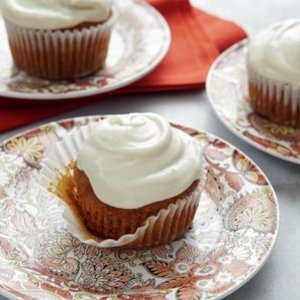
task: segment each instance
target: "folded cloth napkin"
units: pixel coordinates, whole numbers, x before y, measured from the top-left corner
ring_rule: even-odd
[[[191,6],[188,0],[149,0],[147,1],[160,11],[167,21],[170,27],[172,35],[172,39],[171,46],[167,55],[160,65],[151,73],[137,82],[125,88],[115,91],[118,93],[130,93],[143,91],[143,92],[197,88],[203,87],[209,67],[217,56],[230,45],[246,37],[245,33],[240,27],[233,23],[213,16]],[[37,121],[43,119],[77,108],[90,102],[99,100],[110,95],[98,95],[81,99],[55,102],[39,101],[21,101],[10,99],[0,98],[0,132]]]

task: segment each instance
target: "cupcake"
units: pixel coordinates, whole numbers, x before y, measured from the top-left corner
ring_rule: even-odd
[[[173,127],[160,116],[152,113],[109,116],[95,125],[80,144],[69,174],[72,174],[72,189],[65,180],[58,179],[58,185],[62,193],[56,193],[61,199],[69,204],[68,195],[74,195],[71,206],[76,207],[76,214],[80,215],[81,221],[91,234],[101,240],[121,240],[133,247],[148,247],[168,243],[183,236],[191,224],[197,209],[201,192],[204,185],[204,173],[201,159],[202,147],[197,141],[180,129]],[[78,137],[74,135],[68,145],[72,145],[85,133],[79,133]],[[60,146],[59,151],[64,147]]]
[[[0,5],[7,29],[8,37],[12,55],[16,66],[30,75],[33,76],[51,80],[63,80],[79,78],[89,75],[101,69],[104,65],[107,54],[111,31],[114,20],[114,14],[112,8],[112,0],[53,0],[49,1],[37,0],[1,0]]]
[[[250,103],[255,111],[270,120],[281,124],[296,127],[300,127],[300,19],[290,19],[271,26],[254,38],[250,40],[247,58],[247,62]]]

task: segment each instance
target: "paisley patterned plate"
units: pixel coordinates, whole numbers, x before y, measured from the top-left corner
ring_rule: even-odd
[[[63,99],[74,98],[98,94],[114,90],[130,84],[146,75],[158,65],[167,53],[170,43],[170,30],[164,18],[151,6],[141,1],[123,0],[117,2],[117,9],[119,17],[113,30],[112,36],[105,69],[94,75],[83,79],[71,81],[49,81],[31,77],[20,71],[15,68],[10,52],[3,20],[0,16],[0,96],[11,97],[22,99],[34,99],[38,100],[53,99]]]
[[[239,137],[253,146],[267,153],[282,159],[298,164],[300,164],[300,130],[285,126],[279,125],[264,118],[255,113],[248,102],[248,93],[246,67],[247,39],[236,44],[223,53],[214,63],[209,73],[207,81],[207,93],[213,108],[220,119],[226,127]]]
[[[38,184],[39,171],[45,150],[73,129],[104,117],[82,117],[45,125],[12,138],[1,145],[0,156],[0,291],[5,292],[16,299],[58,299],[104,300],[112,299],[125,300],[176,299],[180,300],[203,299],[219,299],[231,293],[244,284],[260,270],[271,252],[277,235],[279,224],[279,210],[276,196],[270,183],[258,167],[237,149],[216,137],[202,131],[181,127],[203,145],[205,150],[203,158],[208,174],[206,185],[193,226],[182,239],[167,245],[145,250],[111,249],[101,249],[80,242],[68,233],[61,217],[62,213],[55,198]]]

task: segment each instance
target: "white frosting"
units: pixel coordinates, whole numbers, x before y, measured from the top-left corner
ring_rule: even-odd
[[[300,87],[300,19],[290,19],[272,26],[267,29],[251,40],[250,41],[248,55],[248,65],[250,67],[261,75],[268,78],[292,84],[296,87]]]
[[[52,30],[57,29],[70,28],[85,22],[103,22],[110,16],[111,12],[112,0],[0,0],[0,5],[3,16],[11,22],[15,24],[26,28]]]
[[[114,207],[126,209],[134,209],[178,195],[189,187],[194,181],[200,177],[202,148],[196,140],[182,131],[172,127],[162,117],[152,113],[134,114],[112,116],[102,121],[93,128],[90,135],[83,144],[78,154],[77,161],[78,168],[84,171],[88,178],[95,194],[103,202]]]

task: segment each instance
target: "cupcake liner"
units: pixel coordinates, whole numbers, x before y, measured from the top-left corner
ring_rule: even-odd
[[[300,127],[300,87],[295,87],[288,83],[282,82],[267,78],[261,75],[248,65],[248,72],[249,96],[249,101],[253,108],[256,112],[273,121],[284,125],[296,127]]]
[[[105,22],[97,25],[90,25],[58,30],[41,30],[29,29],[18,26],[5,19],[9,42],[14,61],[17,67],[30,75],[46,79],[57,80],[71,79],[83,77],[95,72],[103,67],[107,54],[111,31],[115,18],[115,13]]]
[[[62,177],[72,179],[72,165],[76,161],[77,153],[84,139],[88,136],[93,124],[76,128],[61,141],[53,145],[45,154],[45,159],[42,163],[42,167],[40,171],[40,184],[51,192],[55,186],[55,194],[60,199],[58,202],[63,209],[63,217],[70,233],[81,241],[85,243],[104,248],[113,247],[121,247],[134,248],[149,247],[164,244],[176,239],[181,238],[190,225],[197,210],[201,194],[205,183],[206,175],[204,170],[201,171],[202,176],[197,187],[193,193],[183,199],[179,199],[176,203],[170,205],[165,209],[160,210],[156,216],[152,216],[147,219],[144,226],[140,227],[132,234],[128,234],[121,237],[117,240],[109,239],[103,239],[92,234],[85,225],[74,202],[65,200],[69,198],[64,195],[70,195],[73,191],[66,189],[66,185],[57,188],[57,184]]]

